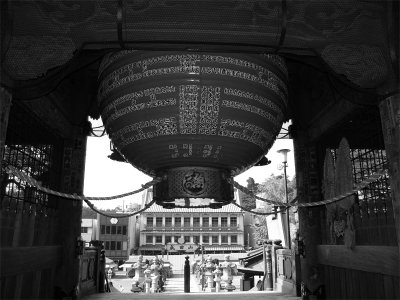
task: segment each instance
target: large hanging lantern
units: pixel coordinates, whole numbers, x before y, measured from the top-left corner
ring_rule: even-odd
[[[266,154],[272,145],[283,123],[287,104],[287,71],[283,60],[277,55],[254,55],[230,53],[212,53],[141,51],[126,50],[110,54],[103,59],[99,72],[99,88],[98,95],[104,125],[115,147],[124,158],[134,166],[148,175],[162,177],[163,181],[154,186],[153,195],[157,203],[166,207],[173,207],[176,200],[181,199],[187,206],[201,199],[209,199],[207,203],[212,207],[220,207],[231,202],[233,198],[233,188],[226,179],[237,175],[254,165]]]

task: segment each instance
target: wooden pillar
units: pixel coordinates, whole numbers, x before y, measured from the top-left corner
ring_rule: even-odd
[[[8,123],[10,109],[12,96],[4,88],[0,87],[0,167],[2,167],[3,154],[6,138]],[[2,283],[3,297],[16,297],[13,293],[11,286],[16,286],[16,278],[5,278]],[[13,227],[10,225],[14,223],[20,224],[21,220],[21,209],[17,205],[18,214],[13,215],[5,213],[5,209],[1,211],[1,216],[2,220],[7,219],[9,220],[10,227]],[[11,246],[7,243],[10,242],[13,247],[16,240],[15,236],[17,235],[19,237],[20,228],[19,226],[14,229],[14,233],[12,234],[12,238],[8,240],[5,244],[1,245],[0,246],[1,247]],[[0,174],[0,183],[4,181]],[[5,234],[4,230],[1,234]]]
[[[80,262],[75,252],[78,237],[81,235],[81,224],[82,202],[83,201],[59,198],[59,211],[59,242],[62,247],[62,263],[57,270],[55,286],[60,287],[66,294],[71,295],[76,293],[79,284],[80,266]],[[63,158],[61,191],[65,193],[83,195],[84,172],[86,149],[86,136],[77,135],[74,140],[65,140]]]
[[[400,94],[397,94],[382,101],[379,106],[384,139],[386,152],[388,163],[388,168],[390,179],[394,216],[395,220],[394,224],[395,224],[398,246],[400,252]]]
[[[293,137],[295,157],[296,173],[296,179],[298,203],[305,203],[319,201],[321,197],[320,188],[320,181],[318,172],[317,157],[317,149],[316,145],[309,142],[307,132],[298,130]],[[321,241],[321,227],[320,229],[321,209],[318,207],[312,207],[308,208],[299,208],[299,231],[300,237],[304,239],[305,243],[305,257],[301,257],[301,280],[308,278],[312,267],[317,266],[317,246]]]
[[[3,150],[5,145],[7,129],[8,125],[8,121],[11,104],[11,100],[12,98],[11,94],[6,91],[5,89],[0,87],[0,163],[2,160],[3,154]]]

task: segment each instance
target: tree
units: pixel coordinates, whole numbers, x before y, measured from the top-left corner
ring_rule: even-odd
[[[286,203],[285,192],[285,184],[283,175],[275,175],[273,174],[263,182],[259,187],[260,197],[271,200]],[[287,188],[288,198],[289,202],[295,198],[296,194],[296,181],[295,177],[291,180],[287,178]],[[272,205],[264,201],[263,207],[265,207],[268,211],[272,211]]]
[[[90,208],[85,206],[82,206],[82,219],[96,219],[97,217],[97,213]]]
[[[262,184],[258,186],[259,196],[266,199],[286,203],[285,190],[285,183],[283,175],[276,175],[272,174],[270,177],[265,180]],[[259,226],[255,225],[253,227],[255,231],[255,239],[263,239],[268,237],[268,231],[266,222],[266,218],[263,216],[258,216],[259,222]],[[295,177],[291,180],[287,178],[287,187],[288,199],[290,203],[295,197],[296,195],[296,181]],[[289,217],[292,236],[298,227],[298,222],[296,214],[297,210],[296,208],[290,208],[289,211]],[[259,208],[255,211],[266,212],[273,212],[274,205],[264,202],[261,208]]]
[[[253,236],[254,234],[254,240],[256,241],[260,240],[269,239],[268,230],[267,224],[265,216],[259,215],[260,216],[256,216],[256,223],[250,226],[254,229],[254,231]],[[257,211],[261,211],[264,209],[257,209]]]
[[[241,200],[242,206],[248,209],[255,209],[256,207],[256,201],[255,197],[242,192],[243,191],[239,191],[239,196]],[[255,194],[257,194],[259,192],[259,188],[260,184],[256,183],[254,179],[251,177],[250,176],[247,180],[247,189],[248,189]]]

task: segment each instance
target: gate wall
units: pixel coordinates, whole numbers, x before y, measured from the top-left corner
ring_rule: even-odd
[[[86,137],[80,129],[74,135],[62,136],[63,132],[54,130],[52,126],[37,116],[33,110],[20,101],[15,101],[11,107],[8,121],[2,118],[0,127],[8,129],[6,136],[1,132],[2,157],[0,175],[0,195],[1,275],[0,299],[51,299],[69,296],[75,297],[79,290],[79,259],[76,251],[77,241],[80,235],[81,201],[73,201],[43,193],[28,185],[13,175],[7,173],[6,167],[10,165],[22,171],[39,182],[44,187],[60,192],[82,194],[83,186],[84,163],[86,147]],[[46,114],[48,108],[44,103],[41,113]]]
[[[57,236],[59,212],[56,199],[29,186],[14,176],[6,173],[4,167],[11,165],[25,172],[42,183],[44,187],[56,188],[59,177],[61,150],[60,140],[53,136],[18,105],[14,104],[11,110],[6,141],[3,149],[2,166],[0,173],[1,182],[0,199],[0,207],[1,221],[0,225],[1,241],[1,299],[35,298],[39,299],[52,298],[54,294],[53,285],[54,274],[61,260],[61,246],[56,242]]]
[[[321,239],[321,244],[317,246],[317,254],[324,279],[326,295],[330,299],[400,299],[399,282],[399,252],[397,244],[395,222],[389,174],[385,172],[380,178],[358,192],[351,205],[341,205],[339,201],[334,210],[329,205],[321,211],[320,226],[322,232]],[[376,130],[367,132],[368,139],[362,147],[359,140],[356,146],[350,138],[348,142],[350,147],[346,149],[330,148],[330,152],[334,159],[334,167],[331,172],[341,168],[342,173],[328,176],[326,160],[322,185],[326,190],[329,185],[328,181],[334,177],[336,186],[338,185],[338,181],[352,180],[351,185],[355,186],[375,172],[386,168],[388,163],[383,144],[383,138],[380,128],[380,120],[368,120],[372,125],[375,121]],[[344,168],[340,165],[338,156],[345,154],[349,156],[350,178],[345,178]],[[322,145],[321,153],[326,150]]]

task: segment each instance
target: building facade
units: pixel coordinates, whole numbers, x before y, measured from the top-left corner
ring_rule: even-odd
[[[177,253],[179,248],[172,246],[176,244],[185,244],[202,245],[205,253],[221,253],[240,252],[244,251],[244,232],[243,213],[237,206],[230,204],[223,207],[217,210],[209,208],[184,208],[166,209],[154,203],[150,208],[140,214],[140,241],[139,250],[141,254],[147,255],[160,254],[167,250],[170,253]],[[152,200],[152,190],[148,189],[145,193],[144,205]]]
[[[126,261],[137,245],[136,239],[137,235],[136,227],[137,217],[133,216],[125,218],[114,218],[108,217],[98,214],[97,219],[98,228],[97,233],[96,240],[100,240],[104,242],[105,252],[105,256],[115,261]]]
[[[96,237],[98,229],[97,223],[97,219],[82,219],[81,222],[81,237],[84,242],[85,240],[85,243],[89,243],[91,241],[96,239]]]

